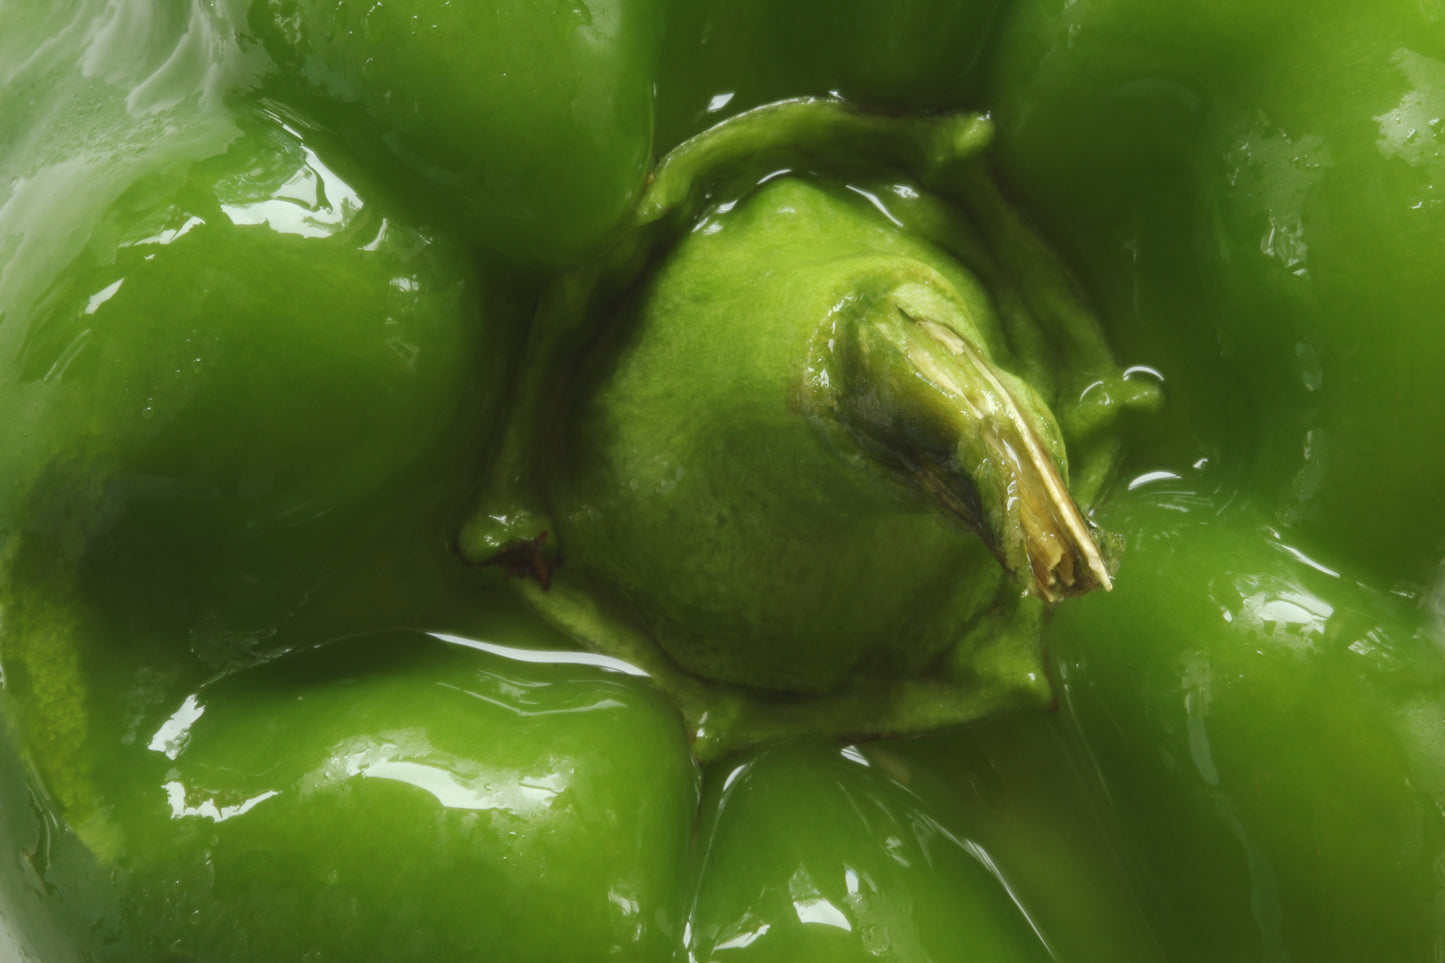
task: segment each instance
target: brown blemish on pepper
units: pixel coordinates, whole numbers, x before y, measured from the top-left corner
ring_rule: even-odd
[[[505,578],[534,578],[544,591],[549,590],[553,565],[542,551],[542,546],[548,536],[548,531],[544,530],[534,538],[516,541],[481,564],[486,565],[496,565],[502,567]]]

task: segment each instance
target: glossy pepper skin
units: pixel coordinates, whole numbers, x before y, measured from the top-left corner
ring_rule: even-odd
[[[1177,958],[1348,958],[1365,954],[1425,960],[1441,936],[1430,869],[1441,853],[1438,720],[1442,718],[1438,652],[1439,446],[1412,441],[1445,410],[1432,384],[1441,346],[1435,306],[1445,289],[1430,261],[1439,231],[1437,140],[1441,10],[1437,7],[1313,8],[1192,5],[1162,17],[1138,4],[1021,7],[999,34],[991,82],[1014,181],[1106,299],[1114,297],[1115,344],[1147,342],[1193,422],[1178,453],[1148,466],[1174,474],[1138,488],[1138,505],[1119,499],[1146,571],[1118,594],[1130,620],[1113,621],[1096,605],[1059,613],[1056,638],[1066,696],[1110,797],[1137,834],[1129,843],[1187,938],[1170,947]],[[1053,151],[1060,136],[1076,146],[1063,166]],[[1095,630],[1119,644],[1079,646]],[[1169,632],[1140,633],[1153,620],[1168,621]]]
[[[1057,228],[1052,235],[1105,279],[1101,291],[1131,292],[1138,307],[1116,313],[1122,338],[1152,333],[1164,350],[1195,353],[1201,363],[1184,369],[1190,406],[1217,413],[1211,441],[1240,475],[1230,481],[1381,587],[1425,582],[1441,551],[1441,508],[1433,493],[1442,449],[1426,441],[1444,408],[1432,385],[1445,343],[1435,318],[1442,280],[1432,266],[1438,226],[1440,9],[1435,5],[1389,4],[1367,10],[1331,4],[1303,13],[1292,5],[1191,4],[1166,16],[1138,4],[1108,2],[1021,8],[998,35],[991,85],[1015,184]],[[1060,141],[1070,143],[1067,165],[1054,152]],[[1230,393],[1213,387],[1219,378],[1233,379]],[[1148,324],[1170,314],[1175,324]]]
[[[1129,0],[873,4],[518,5],[233,3],[211,8],[79,1],[0,13],[0,391],[0,650],[7,729],[0,836],[19,871],[0,874],[16,948],[42,959],[1005,960],[1432,959],[1444,937],[1437,867],[1445,853],[1445,667],[1439,652],[1437,468],[1441,213],[1434,197],[1445,66],[1435,5],[1149,4]],[[1126,542],[1114,591],[1059,604],[1043,635],[1057,706],[905,741],[778,744],[698,765],[673,705],[625,664],[583,652],[451,552],[467,501],[493,450],[539,285],[615,238],[653,160],[712,124],[763,102],[831,93],[874,109],[992,111],[998,175],[1076,271],[1119,358],[1165,385],[1162,413],[1130,424],[1126,461],[1092,513]]]
[[[312,120],[334,129],[358,155],[395,182],[411,184],[423,207],[499,258],[523,268],[556,269],[590,253],[623,216],[641,188],[651,160],[654,80],[663,20],[657,0],[596,4],[451,3],[445,0],[399,3],[267,1],[246,6],[244,26],[277,65],[262,84],[266,96],[307,111]]]

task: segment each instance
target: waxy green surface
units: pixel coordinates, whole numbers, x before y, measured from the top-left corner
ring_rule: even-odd
[[[247,7],[243,23],[276,63],[265,75],[261,90],[338,133],[370,167],[416,196],[431,217],[445,220],[497,258],[527,269],[555,269],[587,255],[623,220],[641,188],[652,160],[653,89],[663,19],[659,0],[526,4],[440,0],[377,3],[372,0],[258,0]]]
[[[1445,449],[1431,441],[1445,409],[1436,374],[1445,360],[1445,332],[1437,321],[1445,280],[1438,268],[1442,180],[1440,124],[1445,45],[1439,4],[1192,4],[1167,11],[1146,3],[1089,0],[1019,5],[1000,21],[988,82],[1009,178],[1109,306],[1116,346],[1145,344],[1169,373],[1172,397],[1192,410],[1204,444],[1230,474],[1229,484],[1260,494],[1279,521],[1301,527],[1335,558],[1359,560],[1384,585],[1427,581],[1445,546],[1445,524],[1435,489],[1445,467]]]
[[[1437,115],[1445,68],[1437,4],[1142,4],[1128,0],[896,5],[896,18],[824,18],[809,4],[700,4],[658,20],[618,6],[610,34],[578,17],[529,18],[468,45],[456,10],[446,36],[414,32],[399,3],[343,11],[349,32],[300,50],[281,25],[316,24],[321,7],[239,3],[207,9],[98,1],[0,7],[0,555],[0,649],[7,730],[26,755],[0,758],[0,898],[15,949],[42,960],[347,958],[493,954],[522,959],[872,959],[887,939],[899,958],[1430,960],[1439,944],[1441,662],[1437,594],[1440,325]],[[770,99],[835,91],[860,102],[992,110],[1003,178],[1078,270],[1120,356],[1162,375],[1169,406],[1136,428],[1123,480],[1106,493],[1098,518],[1129,541],[1115,592],[1061,606],[1047,635],[1060,709],[907,742],[765,749],[698,770],[673,711],[645,680],[600,666],[542,665],[425,636],[419,629],[528,648],[568,644],[458,565],[448,546],[476,477],[531,294],[482,275],[497,251],[529,265],[568,263],[604,239],[640,188],[647,161],[713,121]],[[449,189],[488,170],[511,171],[516,206],[447,206]],[[307,238],[225,211],[282,196],[289,215],[352,225]],[[567,97],[581,75],[617,97],[578,127]],[[516,50],[538,50],[532,90],[514,100],[500,77]],[[381,332],[390,318],[419,350],[410,369]],[[329,643],[268,665],[240,669],[257,655]],[[655,81],[659,136],[643,145],[645,118]],[[201,221],[165,244],[141,230]],[[404,90],[410,103],[351,98]]]
[[[1137,381],[1115,360],[1067,269],[999,190],[986,163],[991,124],[975,113],[888,117],[827,99],[800,98],[749,111],[682,144],[662,161],[627,230],[601,257],[559,278],[544,294],[525,350],[511,418],[457,542],[464,559],[502,572],[546,619],[593,649],[643,666],[677,701],[704,761],[746,745],[799,738],[853,739],[931,731],[1048,699],[1040,650],[1043,604],[1108,586],[1111,560],[1080,511],[1110,478],[1121,445],[1120,418],[1158,406],[1157,381]]]
[[[848,201],[798,179],[773,180],[737,209],[714,212],[684,241],[618,324],[624,342],[569,427],[565,467],[553,494],[558,531],[577,577],[592,579],[638,610],[671,658],[692,674],[773,689],[816,692],[835,688],[860,672],[917,671],[961,640],[962,631],[1000,596],[1007,579],[983,546],[876,465],[825,409],[832,397],[810,400],[820,381],[841,376],[827,349],[832,338],[846,338],[854,315],[913,274],[932,274],[945,295],[962,288],[988,311],[977,284],[946,255],[899,232],[861,198]],[[984,316],[993,339],[1003,341],[993,318]]]
[[[1051,635],[1061,684],[1064,715],[1087,750],[1120,821],[1126,856],[1140,878],[1152,881],[1144,898],[1171,927],[1164,930],[1170,959],[1271,958],[1348,959],[1381,954],[1393,959],[1428,959],[1439,934],[1437,866],[1445,850],[1440,736],[1445,720],[1445,680],[1436,631],[1422,626],[1409,602],[1364,587],[1304,556],[1256,510],[1165,488],[1107,511],[1106,521],[1128,536],[1141,571],[1104,604],[1085,599],[1058,614]]]
[[[134,943],[207,960],[278,959],[303,950],[309,959],[354,960],[380,952],[397,961],[476,957],[537,961],[603,958],[624,946],[637,959],[667,959],[681,936],[688,842],[695,808],[695,769],[670,709],[644,688],[587,667],[520,665],[413,633],[347,641],[203,688],[191,696],[151,735],[145,755],[113,768],[130,900],[125,920]],[[567,925],[557,925],[558,907],[566,907]]]

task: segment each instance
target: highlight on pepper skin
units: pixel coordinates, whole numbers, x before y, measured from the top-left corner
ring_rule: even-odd
[[[46,960],[827,960],[1435,960],[1445,939],[1438,899],[1445,848],[1442,452],[1441,175],[1445,45],[1436,4],[1149,3],[1144,0],[736,0],[572,2],[62,0],[0,7],[0,958]]]

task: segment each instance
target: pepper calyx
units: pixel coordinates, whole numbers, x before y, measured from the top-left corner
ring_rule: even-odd
[[[1112,584],[1116,541],[1093,530],[1084,510],[1107,484],[1120,448],[1115,418],[1159,403],[1158,387],[1129,381],[1107,345],[1099,322],[1060,259],[998,187],[984,158],[993,127],[983,115],[901,117],[861,112],[837,101],[789,101],[734,117],[680,147],[661,162],[628,230],[596,260],[556,281],[543,297],[521,368],[512,424],[458,545],[473,563],[544,556],[550,581],[511,580],[544,617],[583,645],[640,667],[673,698],[694,735],[697,754],[712,757],[752,743],[807,736],[858,738],[926,731],[1052,701],[1042,654],[1042,617],[1050,604]]]
[[[1050,603],[1112,586],[1108,565],[1057,464],[1064,457],[1054,416],[1029,387],[998,368],[961,330],[953,307],[930,287],[911,282],[896,289],[840,342],[849,356],[840,363],[844,376],[828,381],[838,416],[875,456],[912,475],[919,488],[941,508],[975,531],[999,561],[1028,590]]]

